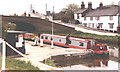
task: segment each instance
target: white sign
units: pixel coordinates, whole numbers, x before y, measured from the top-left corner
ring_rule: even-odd
[[[22,47],[22,42],[16,42],[16,47]]]
[[[1,39],[0,37],[0,43],[4,42],[3,41],[2,37]]]
[[[23,42],[23,35],[18,35],[18,42]]]

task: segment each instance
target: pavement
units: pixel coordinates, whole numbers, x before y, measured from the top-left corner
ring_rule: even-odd
[[[74,24],[68,23],[64,23],[59,20],[55,20],[52,22],[59,24],[73,28],[75,28],[75,30],[84,32],[89,33],[100,35],[104,35],[113,36],[120,36],[120,34],[107,31],[103,30],[94,29],[89,27],[85,27],[79,24]]]
[[[25,62],[30,61],[33,66],[34,64],[34,66],[39,68],[41,70],[62,70],[62,69],[49,66],[44,64],[39,61],[41,61],[51,56],[51,55],[62,54],[68,52],[66,53],[71,52],[76,52],[80,51],[78,52],[82,51],[82,53],[85,49],[80,50],[80,49],[65,48],[56,46],[55,45],[53,49],[51,49],[51,46],[47,44],[44,44],[43,48],[42,46],[41,48],[38,44],[38,46],[34,46],[34,42],[30,41],[25,41],[26,54],[27,58],[25,57],[21,57],[15,58],[23,61],[27,61]]]

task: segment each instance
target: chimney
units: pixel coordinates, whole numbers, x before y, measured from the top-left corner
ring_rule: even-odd
[[[24,12],[24,16],[26,16],[26,12]]]
[[[100,1],[99,8],[102,9],[103,5],[102,1],[101,3]]]
[[[84,1],[83,3],[82,1],[81,8],[82,9],[86,8],[85,7]]]
[[[88,2],[88,10],[91,11],[92,9],[92,2]]]

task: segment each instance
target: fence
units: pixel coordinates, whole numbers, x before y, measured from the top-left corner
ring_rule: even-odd
[[[6,53],[6,44],[8,46],[19,54],[24,57],[25,57],[30,60],[27,56],[23,54],[16,49],[7,42],[1,39],[0,40],[0,45],[2,42],[2,72],[5,72],[5,65]]]
[[[6,44],[8,46],[16,52],[22,56],[26,58],[27,58],[28,61],[32,62],[32,66],[33,65],[41,69],[42,70],[62,70],[62,69],[49,66],[44,64],[37,61],[37,62],[32,60],[32,59],[29,58],[25,55],[20,52],[7,42],[3,40],[0,42],[1,43],[3,44],[2,51],[2,72],[5,72],[5,65],[6,51]]]

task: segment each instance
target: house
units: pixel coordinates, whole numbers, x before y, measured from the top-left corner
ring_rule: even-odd
[[[77,11],[74,15],[76,20],[79,20],[81,22],[82,26],[93,28],[98,29],[110,31],[115,32],[119,31],[118,30],[118,28],[120,25],[118,24],[119,20],[118,22],[119,18],[119,11],[118,13],[119,6],[115,5],[113,5],[103,6],[102,1],[99,5],[99,7],[91,11],[87,11],[85,14],[86,9],[85,8],[80,10],[81,11]],[[88,7],[89,9],[89,6]]]
[[[81,24],[84,19],[83,17],[88,13],[88,12],[93,11],[92,4],[90,1],[88,4],[88,8],[85,8],[85,6],[84,2],[83,1],[81,5],[81,9],[80,9],[76,12],[74,14],[74,19],[79,21]]]

